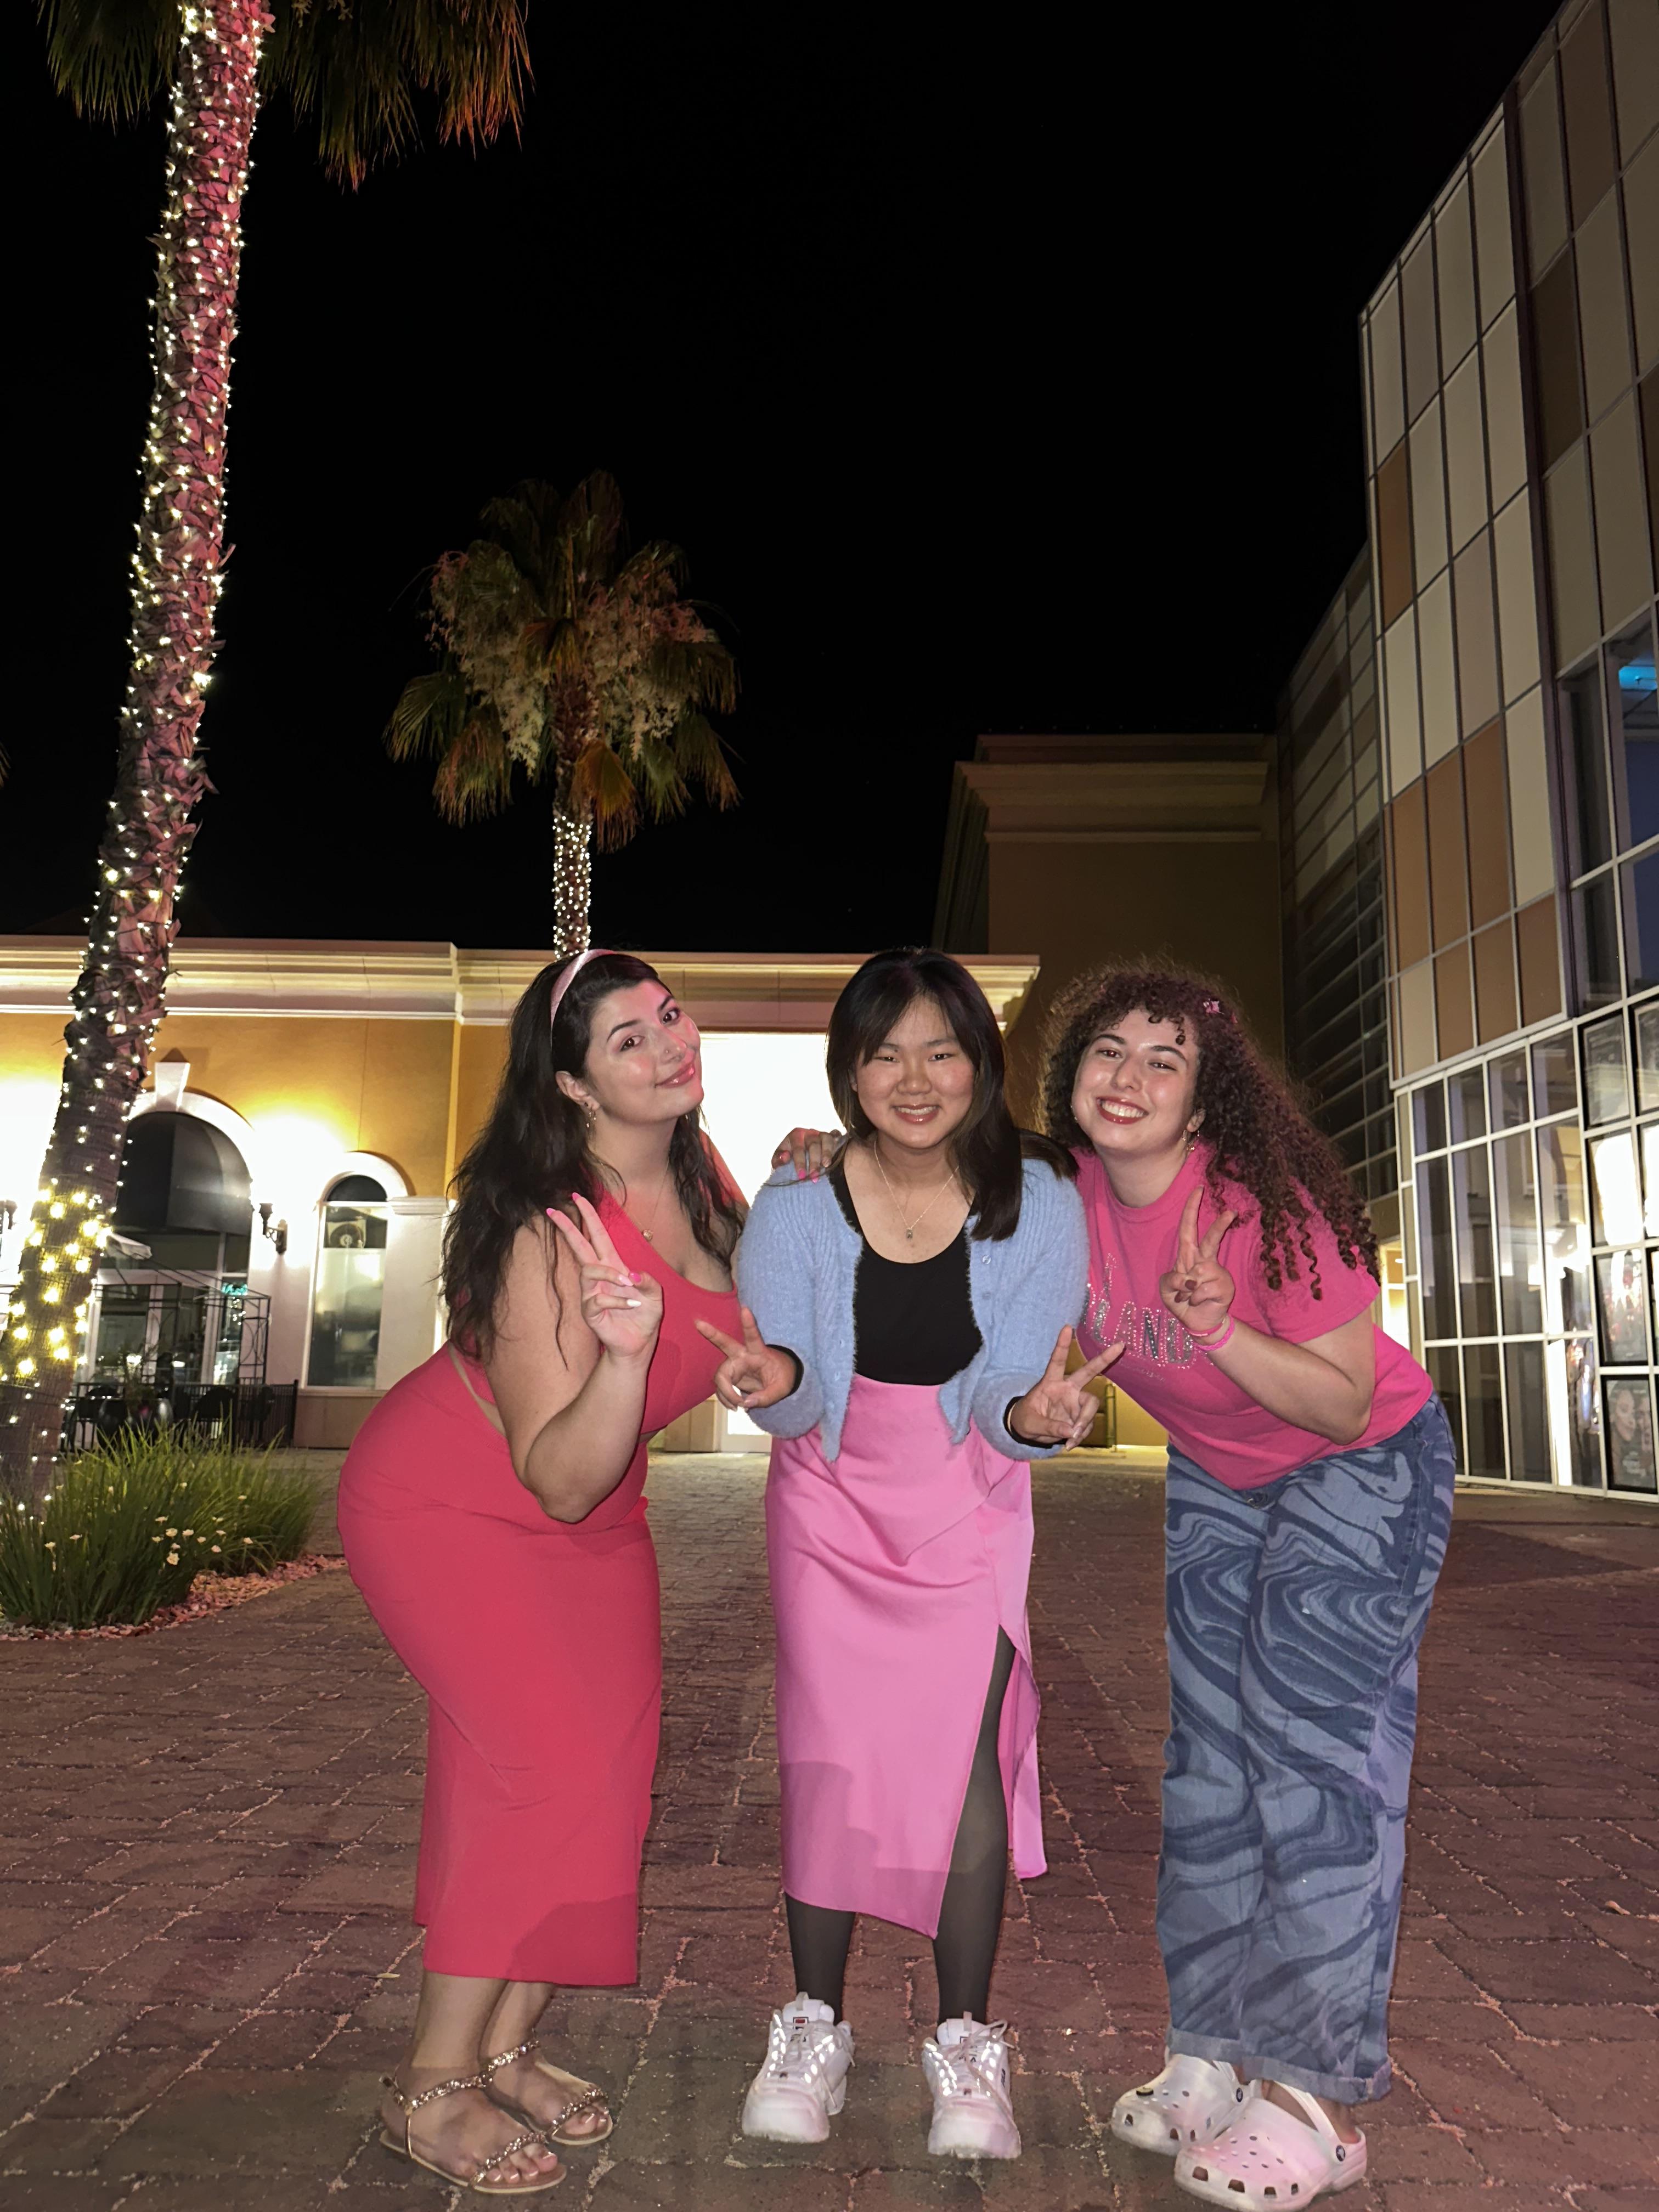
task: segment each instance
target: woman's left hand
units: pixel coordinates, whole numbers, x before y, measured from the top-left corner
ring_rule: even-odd
[[[1069,1375],[1065,1370],[1074,1332],[1067,1327],[1061,1328],[1046,1371],[1032,1389],[1010,1407],[1006,1419],[1012,1434],[1024,1443],[1074,1449],[1088,1433],[1100,1411],[1100,1400],[1084,1387],[1120,1358],[1126,1346],[1116,1342]]]
[[[1221,1215],[1200,1240],[1197,1231],[1202,1193],[1194,1189],[1185,1206],[1179,1227],[1176,1266],[1160,1279],[1160,1294],[1168,1311],[1196,1339],[1214,1335],[1224,1327],[1237,1291],[1233,1279],[1217,1257],[1223,1238],[1237,1217],[1231,1210]]]

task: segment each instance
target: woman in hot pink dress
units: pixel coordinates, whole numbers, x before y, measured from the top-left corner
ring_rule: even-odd
[[[385,2144],[480,2195],[538,2194],[563,2176],[551,2143],[592,2143],[611,2131],[602,2094],[538,2055],[535,2030],[554,1984],[623,1985],[636,1978],[638,1874],[657,1748],[661,1671],[657,1573],[642,1493],[648,1437],[708,1396],[721,1358],[696,1325],[736,1323],[729,1261],[742,1207],[698,1126],[702,1092],[698,1031],[652,969],[631,956],[596,951],[544,969],[514,1010],[507,1066],[489,1123],[463,1164],[444,1256],[451,1341],[390,1393],[365,1425],[342,1470],[338,1517],[350,1571],[389,1643],[429,1697],[428,1763],[414,1917],[428,1931],[414,2035],[382,2106]]]

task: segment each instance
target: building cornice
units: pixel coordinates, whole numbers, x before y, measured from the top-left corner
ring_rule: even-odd
[[[550,957],[545,949],[462,951],[447,943],[356,943],[248,939],[183,941],[174,951],[167,996],[168,1013],[227,1017],[441,1019],[484,1026],[506,1024],[520,994]],[[672,951],[642,953],[708,1030],[821,1031],[836,996],[866,956],[860,953],[781,955]],[[86,947],[80,938],[0,937],[0,1012],[57,1014],[65,1012]],[[1016,1019],[1038,969],[1036,957],[999,956],[966,960],[1005,1028]]]

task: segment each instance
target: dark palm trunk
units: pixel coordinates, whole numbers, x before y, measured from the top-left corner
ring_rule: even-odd
[[[167,156],[167,198],[158,247],[154,390],[142,469],[143,512],[133,574],[130,677],[86,960],[73,994],[63,1088],[0,1356],[0,1469],[26,1485],[49,1468],[76,1364],[89,1292],[114,1203],[125,1129],[161,1013],[180,869],[193,832],[192,811],[209,784],[197,741],[211,660],[222,551],[225,424],[240,246],[240,209],[258,101],[256,75],[260,40],[271,23],[259,0],[194,0],[185,8]]]

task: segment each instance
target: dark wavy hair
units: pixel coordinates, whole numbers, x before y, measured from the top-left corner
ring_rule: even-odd
[[[1048,1024],[1042,1085],[1042,1114],[1048,1133],[1067,1146],[1086,1147],[1089,1140],[1073,1114],[1072,1098],[1079,1064],[1093,1040],[1138,1008],[1153,1021],[1173,1024],[1183,1045],[1190,1038],[1197,1047],[1196,1106],[1203,1110],[1202,1137],[1211,1150],[1206,1179],[1218,1200],[1222,1176],[1246,1191],[1259,1207],[1261,1259],[1269,1287],[1300,1279],[1304,1261],[1312,1297],[1323,1296],[1310,1224],[1322,1217],[1331,1230],[1346,1267],[1362,1266],[1380,1280],[1377,1243],[1364,1201],[1353,1189],[1335,1150],[1312,1122],[1299,1096],[1270,1066],[1217,981],[1186,970],[1115,965],[1079,976],[1057,994]]]
[[[525,991],[511,1018],[507,1057],[489,1119],[457,1170],[452,1186],[457,1200],[444,1238],[442,1281],[451,1335],[482,1358],[493,1348],[503,1273],[515,1236],[525,1225],[542,1223],[548,1206],[565,1206],[577,1191],[597,1206],[606,1186],[587,1146],[586,1117],[556,1080],[560,1071],[580,1076],[586,1060],[595,1008],[617,988],[661,979],[648,963],[629,954],[609,952],[587,960],[566,992],[550,1024],[549,1006],[569,958],[546,966]],[[729,1258],[744,1218],[741,1200],[725,1183],[701,1127],[700,1111],[681,1116],[671,1139],[668,1163],[697,1243],[723,1260]]]
[[[1077,1165],[1063,1147],[1017,1126],[1006,1103],[1004,1047],[994,1015],[979,985],[966,969],[943,951],[904,946],[877,953],[863,963],[838,997],[829,1024],[826,1064],[830,1095],[844,1127],[854,1136],[869,1137],[872,1127],[858,1102],[854,1080],[911,1004],[921,999],[937,1003],[975,1071],[974,1094],[968,1115],[951,1141],[957,1171],[973,1200],[975,1238],[994,1242],[1012,1237],[1018,1223],[1023,1192],[1022,1158],[1041,1157],[1060,1176],[1074,1179]]]

